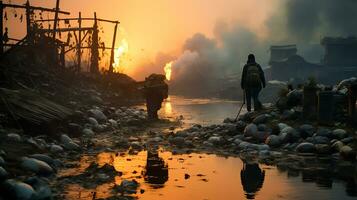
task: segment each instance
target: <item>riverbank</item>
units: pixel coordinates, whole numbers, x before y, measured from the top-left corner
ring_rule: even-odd
[[[355,146],[355,139],[353,129],[346,124],[338,124],[332,127],[323,127],[315,123],[311,124],[292,118],[283,118],[279,111],[273,107],[267,107],[264,111],[241,114],[238,121],[227,119],[223,123],[202,125],[198,124],[188,125],[183,123],[184,117],[169,115],[169,120],[147,121],[145,111],[137,107],[116,107],[95,106],[82,112],[81,123],[69,126],[77,127],[77,131],[63,132],[56,137],[50,137],[45,135],[33,136],[15,132],[2,135],[1,141],[2,156],[4,161],[3,168],[7,171],[5,189],[18,187],[33,199],[40,199],[44,197],[53,197],[57,199],[75,199],[79,197],[83,199],[130,199],[140,197],[145,199],[145,193],[149,190],[148,183],[153,187],[162,187],[166,184],[152,184],[148,181],[147,168],[147,151],[159,149],[159,155],[158,160],[163,159],[159,169],[172,170],[164,165],[177,158],[181,162],[189,162],[192,156],[197,155],[198,159],[205,157],[209,154],[232,158],[240,158],[245,162],[260,163],[266,166],[277,166],[279,170],[286,171],[290,174],[307,174],[313,177],[329,176],[333,180],[338,180],[348,184],[349,195],[355,196],[357,189],[352,185],[356,183]],[[187,175],[180,176],[179,180],[193,176],[190,166],[186,166]],[[209,177],[197,176],[199,183],[206,183],[210,181]],[[160,173],[153,176],[159,179],[167,176]],[[345,146],[349,146],[352,150],[348,153]],[[119,167],[124,161],[128,166]],[[9,182],[9,178],[20,182]],[[171,172],[170,179],[176,176]],[[194,110],[189,106],[186,110]],[[320,180],[312,178],[316,183]],[[8,193],[16,196],[18,193]]]

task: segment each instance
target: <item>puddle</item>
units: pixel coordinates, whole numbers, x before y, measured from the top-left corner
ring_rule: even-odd
[[[147,152],[143,151],[135,155],[115,155],[115,153],[101,153],[94,157],[84,156],[81,161],[81,165],[75,170],[66,170],[61,172],[62,175],[70,173],[81,173],[85,171],[84,166],[89,166],[89,162],[96,161],[100,167],[106,164],[113,165],[116,171],[123,173],[106,182],[90,189],[83,187],[78,184],[68,184],[64,190],[66,199],[93,199],[93,192],[96,192],[96,198],[107,198],[113,195],[112,189],[115,185],[119,185],[123,179],[135,180],[140,183],[140,190],[133,196],[143,200],[169,200],[179,199],[208,200],[223,199],[227,200],[234,199],[262,199],[266,200],[285,199],[291,199],[295,200],[306,199],[355,199],[357,194],[356,180],[352,180],[348,182],[340,180],[334,179],[327,169],[321,169],[317,171],[308,170],[300,171],[294,170],[286,171],[277,167],[243,162],[240,158],[234,157],[222,157],[214,155],[200,154],[173,155],[169,152],[158,152],[159,159],[152,163],[151,168],[147,168]]]

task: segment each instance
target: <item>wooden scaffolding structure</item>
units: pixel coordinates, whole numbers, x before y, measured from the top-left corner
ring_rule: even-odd
[[[59,43],[61,51],[59,64],[60,62],[64,67],[65,59],[65,54],[76,49],[76,54],[77,62],[75,71],[80,74],[81,70],[81,63],[82,59],[81,55],[82,49],[91,49],[91,60],[90,72],[95,73],[99,73],[99,49],[110,49],[111,51],[109,67],[109,73],[113,73],[113,68],[115,48],[115,44],[118,26],[120,22],[118,21],[97,18],[96,12],[93,18],[83,18],[80,11],[77,18],[59,18],[59,14],[71,15],[69,12],[61,11],[59,7],[60,0],[56,0],[56,8],[54,9],[30,6],[29,0],[27,0],[26,5],[21,5],[5,4],[0,0],[0,15],[1,13],[0,22],[0,57],[2,57],[4,53],[4,47],[8,46],[12,47],[17,46],[21,46],[25,44],[30,45],[32,44],[33,35],[36,33],[44,33],[52,36],[53,43],[58,45],[56,37],[58,33],[65,32],[73,32],[76,37],[76,47],[71,47],[63,42]],[[25,38],[18,40],[16,44],[4,44],[3,22],[4,10],[6,8],[26,9],[26,34]],[[113,40],[110,48],[102,47],[99,46],[99,37],[98,22],[114,23],[114,29]],[[34,10],[50,12],[55,13],[54,19],[44,19],[31,21],[31,15]],[[31,28],[32,24],[38,23],[41,22],[53,22],[53,29],[43,29],[43,28],[34,30]],[[60,21],[64,21],[68,22],[73,21],[78,21],[78,27],[62,28],[58,27]],[[92,44],[89,46],[83,46],[83,41],[92,33]],[[93,27],[82,27],[82,21],[93,21]]]

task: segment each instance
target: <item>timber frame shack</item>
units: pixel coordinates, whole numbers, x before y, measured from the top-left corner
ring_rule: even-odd
[[[75,52],[76,57],[76,61],[75,65],[72,69],[74,73],[80,73],[82,70],[82,50],[87,49],[90,51],[90,67],[89,71],[92,73],[99,73],[99,59],[100,61],[99,50],[103,51],[107,49],[111,50],[109,66],[109,74],[114,72],[113,66],[114,62],[115,44],[118,26],[120,22],[118,21],[102,19],[97,17],[95,12],[93,18],[83,18],[80,11],[77,18],[60,18],[59,15],[70,15],[70,13],[65,11],[60,10],[60,0],[56,0],[56,6],[54,9],[48,8],[31,6],[29,0],[23,5],[7,4],[0,0],[0,12],[1,16],[0,21],[0,59],[1,59],[14,49],[21,47],[35,47],[45,45],[51,49],[51,55],[49,57],[53,62],[62,68],[66,68],[66,64],[65,55],[70,52]],[[26,27],[26,36],[21,39],[9,38],[6,27],[4,33],[4,19],[7,20],[6,9],[25,9]],[[104,42],[100,42],[98,22],[102,22],[114,24],[113,38],[111,46],[107,48]],[[41,11],[40,15],[42,16],[42,12],[47,12],[54,13],[54,19],[34,19],[34,11]],[[83,27],[81,24],[85,21],[93,22],[93,26]],[[57,36],[61,37],[61,33],[67,34],[66,41],[61,41]],[[69,26],[71,21],[78,22],[78,27],[73,27]],[[60,21],[64,21],[69,27],[60,27]],[[72,34],[74,35],[75,41],[75,45],[70,44]],[[48,23],[48,28],[44,28],[42,23]],[[86,39],[88,45],[82,45]],[[16,41],[10,45],[9,41]]]

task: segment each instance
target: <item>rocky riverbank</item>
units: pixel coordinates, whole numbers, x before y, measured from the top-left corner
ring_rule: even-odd
[[[191,126],[183,125],[180,119],[170,120],[148,121],[145,110],[135,107],[127,107],[104,104],[102,100],[88,104],[72,103],[76,115],[61,124],[53,134],[29,134],[19,129],[2,127],[0,131],[0,168],[1,194],[3,199],[67,199],[68,185],[95,190],[99,185],[105,187],[108,199],[134,199],[133,193],[144,193],[145,191],[135,179],[146,175],[133,171],[134,178],[125,178],[125,174],[115,169],[111,156],[107,157],[109,161],[103,164],[96,160],[96,156],[102,153],[123,157],[129,159],[128,155],[135,155],[143,151],[160,149],[177,154],[203,153],[239,157],[245,160],[252,160],[270,165],[275,165],[294,174],[303,171],[317,176],[321,173],[336,177],[345,181],[349,184],[357,182],[356,154],[357,144],[355,129],[349,124],[339,120],[328,126],[320,124],[316,121],[303,119],[301,105],[296,105],[283,111],[279,106],[267,106],[263,111],[245,113],[236,120],[227,118],[220,124],[204,125],[196,124]],[[287,102],[298,99],[301,94],[300,90],[294,90],[287,94]],[[86,199],[96,199],[97,194],[94,192],[86,194]],[[119,182],[115,177],[122,177]]]
[[[200,153],[212,153],[227,156],[239,156],[245,159],[254,160],[271,165],[277,165],[282,168],[298,170],[314,167],[322,167],[315,160],[333,160],[336,164],[335,173],[343,173],[346,178],[356,177],[356,140],[354,130],[346,125],[338,124],[338,126],[328,127],[304,123],[297,120],[282,119],[282,115],[275,108],[268,108],[264,111],[247,113],[240,116],[238,120],[225,119],[223,124],[204,126],[197,124],[187,128],[182,128],[180,121],[147,121],[145,111],[140,109],[124,107],[115,108],[93,107],[82,113],[83,124],[68,123],[72,131],[53,137],[43,135],[31,136],[8,130],[2,130],[0,168],[2,182],[2,190],[13,199],[40,199],[53,198],[62,199],[67,185],[76,183],[89,188],[94,188],[99,184],[110,180],[119,173],[110,165],[99,166],[95,161],[83,166],[81,160],[84,155],[94,155],[104,152],[112,152],[118,154],[135,154],[143,150],[159,147],[175,154]],[[140,192],[138,183],[130,179],[122,182],[113,189],[113,194],[123,199],[132,198],[131,193]]]

